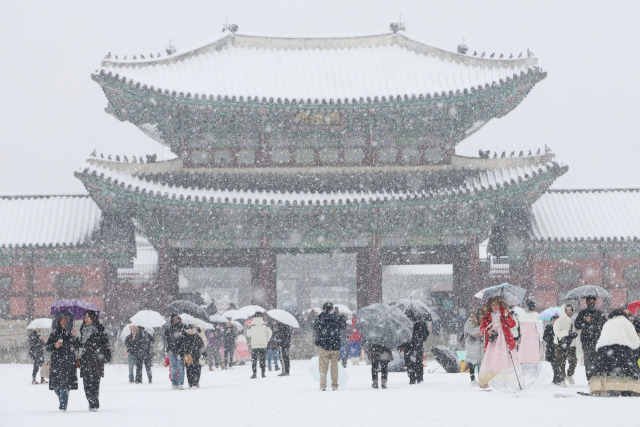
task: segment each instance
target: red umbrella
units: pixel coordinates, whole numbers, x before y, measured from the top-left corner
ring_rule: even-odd
[[[640,309],[640,300],[627,304],[627,309],[635,316],[637,316]]]

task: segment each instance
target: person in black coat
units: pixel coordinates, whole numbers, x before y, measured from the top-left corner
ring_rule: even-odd
[[[393,360],[391,349],[381,345],[371,344],[365,343],[365,349],[370,360],[372,366],[371,370],[372,374],[372,388],[378,388],[378,370],[381,374],[381,389],[387,389],[388,367],[389,362]]]
[[[49,381],[49,389],[54,391],[59,399],[59,407],[60,411],[65,412],[67,407],[69,395],[69,390],[78,390],[78,384],[75,349],[80,347],[80,343],[76,336],[76,330],[72,329],[73,323],[73,316],[67,312],[61,312],[54,321],[54,327],[46,343],[46,350],[51,352],[51,369]]]
[[[280,353],[282,360],[283,369],[279,376],[288,376],[290,372],[290,357],[291,333],[291,327],[287,325],[283,324],[279,324],[277,329],[275,333],[277,336],[277,341],[280,346]]]
[[[187,360],[186,365],[186,372],[188,383],[190,388],[199,388],[199,382],[201,374],[201,369],[200,358],[204,351],[204,344],[199,335],[200,330],[192,326],[186,330],[187,332],[184,338],[184,342],[185,356],[189,355],[190,358],[186,357]]]
[[[558,316],[551,317],[551,319],[549,324],[545,327],[543,337],[543,341],[546,343],[545,360],[551,363],[553,372],[553,384],[557,384],[560,383],[557,366],[555,354],[555,347],[554,343],[555,339],[555,334],[553,329],[553,325],[558,318]]]
[[[80,360],[80,375],[83,379],[85,395],[89,404],[89,409],[94,412],[99,409],[99,391],[101,378],[104,376],[104,364],[109,362],[111,358],[109,346],[109,341],[104,327],[100,322],[96,312],[89,310],[85,314],[80,331],[80,344],[82,352]]]
[[[223,332],[222,330],[223,338],[224,356],[222,366],[223,369],[231,368],[233,364],[233,358],[235,350],[236,345],[235,341],[236,337],[236,328],[229,321],[224,327]]]
[[[184,360],[185,348],[184,341],[186,334],[185,328],[180,317],[176,314],[172,314],[170,318],[170,325],[164,330],[165,344],[165,354],[169,357],[170,365],[170,376],[172,383],[174,389],[183,389],[185,371]]]
[[[154,336],[142,328],[140,332],[142,333],[145,338],[146,347],[144,352],[143,361],[147,375],[149,383],[152,383],[152,364],[154,353],[154,347],[155,341]]]
[[[421,320],[414,322],[412,337],[410,342],[402,346],[404,353],[404,361],[407,368],[407,373],[411,384],[421,383],[424,379],[424,368],[423,364],[424,352],[424,343],[427,339],[429,335],[429,331],[426,322]]]
[[[323,305],[323,311],[317,318],[314,324],[314,334],[315,338],[314,343],[318,348],[319,362],[320,386],[321,390],[326,390],[326,378],[329,365],[331,365],[331,370],[332,388],[337,391],[338,385],[338,361],[340,348],[341,344],[340,339],[340,332],[345,329],[342,324],[343,320],[334,312],[332,303],[328,302]]]
[[[596,296],[586,297],[587,307],[579,312],[574,323],[575,328],[580,330],[580,338],[584,355],[584,362],[587,379],[590,379],[592,375],[593,364],[595,360],[596,352],[596,345],[599,338],[606,319],[602,311],[596,309]]]
[[[148,342],[143,331],[144,329],[131,324],[130,328],[131,334],[125,338],[125,345],[127,352],[126,354],[129,359],[129,382],[134,383],[134,367],[135,369],[135,383],[140,384],[142,383],[142,367],[145,356],[148,350]]]
[[[28,335],[29,349],[29,354],[32,359],[33,363],[32,380],[32,384],[39,384],[36,380],[36,376],[40,368],[44,362],[44,354],[46,339],[40,336],[40,329],[35,329],[30,331]],[[41,379],[40,384],[48,383],[41,374]]]

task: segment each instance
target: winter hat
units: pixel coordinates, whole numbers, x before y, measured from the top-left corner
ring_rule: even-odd
[[[263,313],[261,312],[256,312],[254,315],[254,317],[263,317]]]
[[[323,311],[329,311],[334,308],[333,303],[329,302],[325,302],[323,306]]]

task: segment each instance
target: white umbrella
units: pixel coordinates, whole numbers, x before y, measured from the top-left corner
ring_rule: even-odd
[[[196,319],[194,326],[198,327],[203,330],[215,329],[215,327],[213,324],[203,321],[199,319]]]
[[[133,326],[139,326],[132,323],[125,325],[120,335],[120,339],[124,342],[127,336],[129,336],[131,333],[130,327]],[[153,328],[144,328],[146,332],[150,334],[150,335],[154,335],[154,331]]]
[[[480,291],[474,295],[475,297],[486,301],[494,297],[503,297],[508,306],[520,304],[524,298],[526,293],[526,289],[507,283],[503,283],[503,284],[486,288]]]
[[[294,328],[299,328],[299,324],[293,315],[286,311],[281,309],[274,309],[267,311],[267,315],[277,321],[286,325],[290,326]]]
[[[183,324],[188,325],[194,325],[196,321],[196,318],[186,313],[181,313],[183,314],[179,314],[179,318],[180,317]]]
[[[227,311],[222,314],[222,315],[228,319],[230,319],[234,317],[238,312],[238,310],[227,310]]]
[[[156,311],[150,310],[142,310],[133,315],[130,320],[133,324],[147,328],[152,328],[159,327],[163,326],[166,322],[162,315]]]
[[[35,319],[28,325],[26,329],[50,329],[52,326],[52,319],[48,318],[39,318]]]
[[[354,314],[353,313],[353,309],[352,311],[348,306],[341,304],[334,304],[334,309],[337,308],[341,314],[350,315]]]
[[[244,327],[240,322],[233,320],[231,321],[232,325],[236,327],[238,331],[240,331],[244,329]]]
[[[208,317],[211,322],[218,323],[225,323],[229,321],[228,318],[223,315],[217,314],[217,313]]]
[[[313,307],[308,309],[303,312],[305,314],[309,314],[312,312],[316,312],[314,313],[318,314],[322,312],[322,309],[319,307]]]
[[[235,316],[232,316],[232,319],[236,320],[239,319],[247,319],[254,316],[258,312],[266,312],[266,310],[260,306],[256,305],[249,305],[239,309]]]

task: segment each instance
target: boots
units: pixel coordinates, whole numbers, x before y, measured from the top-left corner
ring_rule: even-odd
[[[375,378],[372,382],[372,388],[377,389],[379,387],[378,384],[378,380],[376,379]]]
[[[387,387],[387,379],[382,379],[381,382],[381,387],[382,389],[386,389]]]
[[[46,384],[48,383],[43,376],[42,378],[41,376],[41,380],[40,383],[42,384]]]

